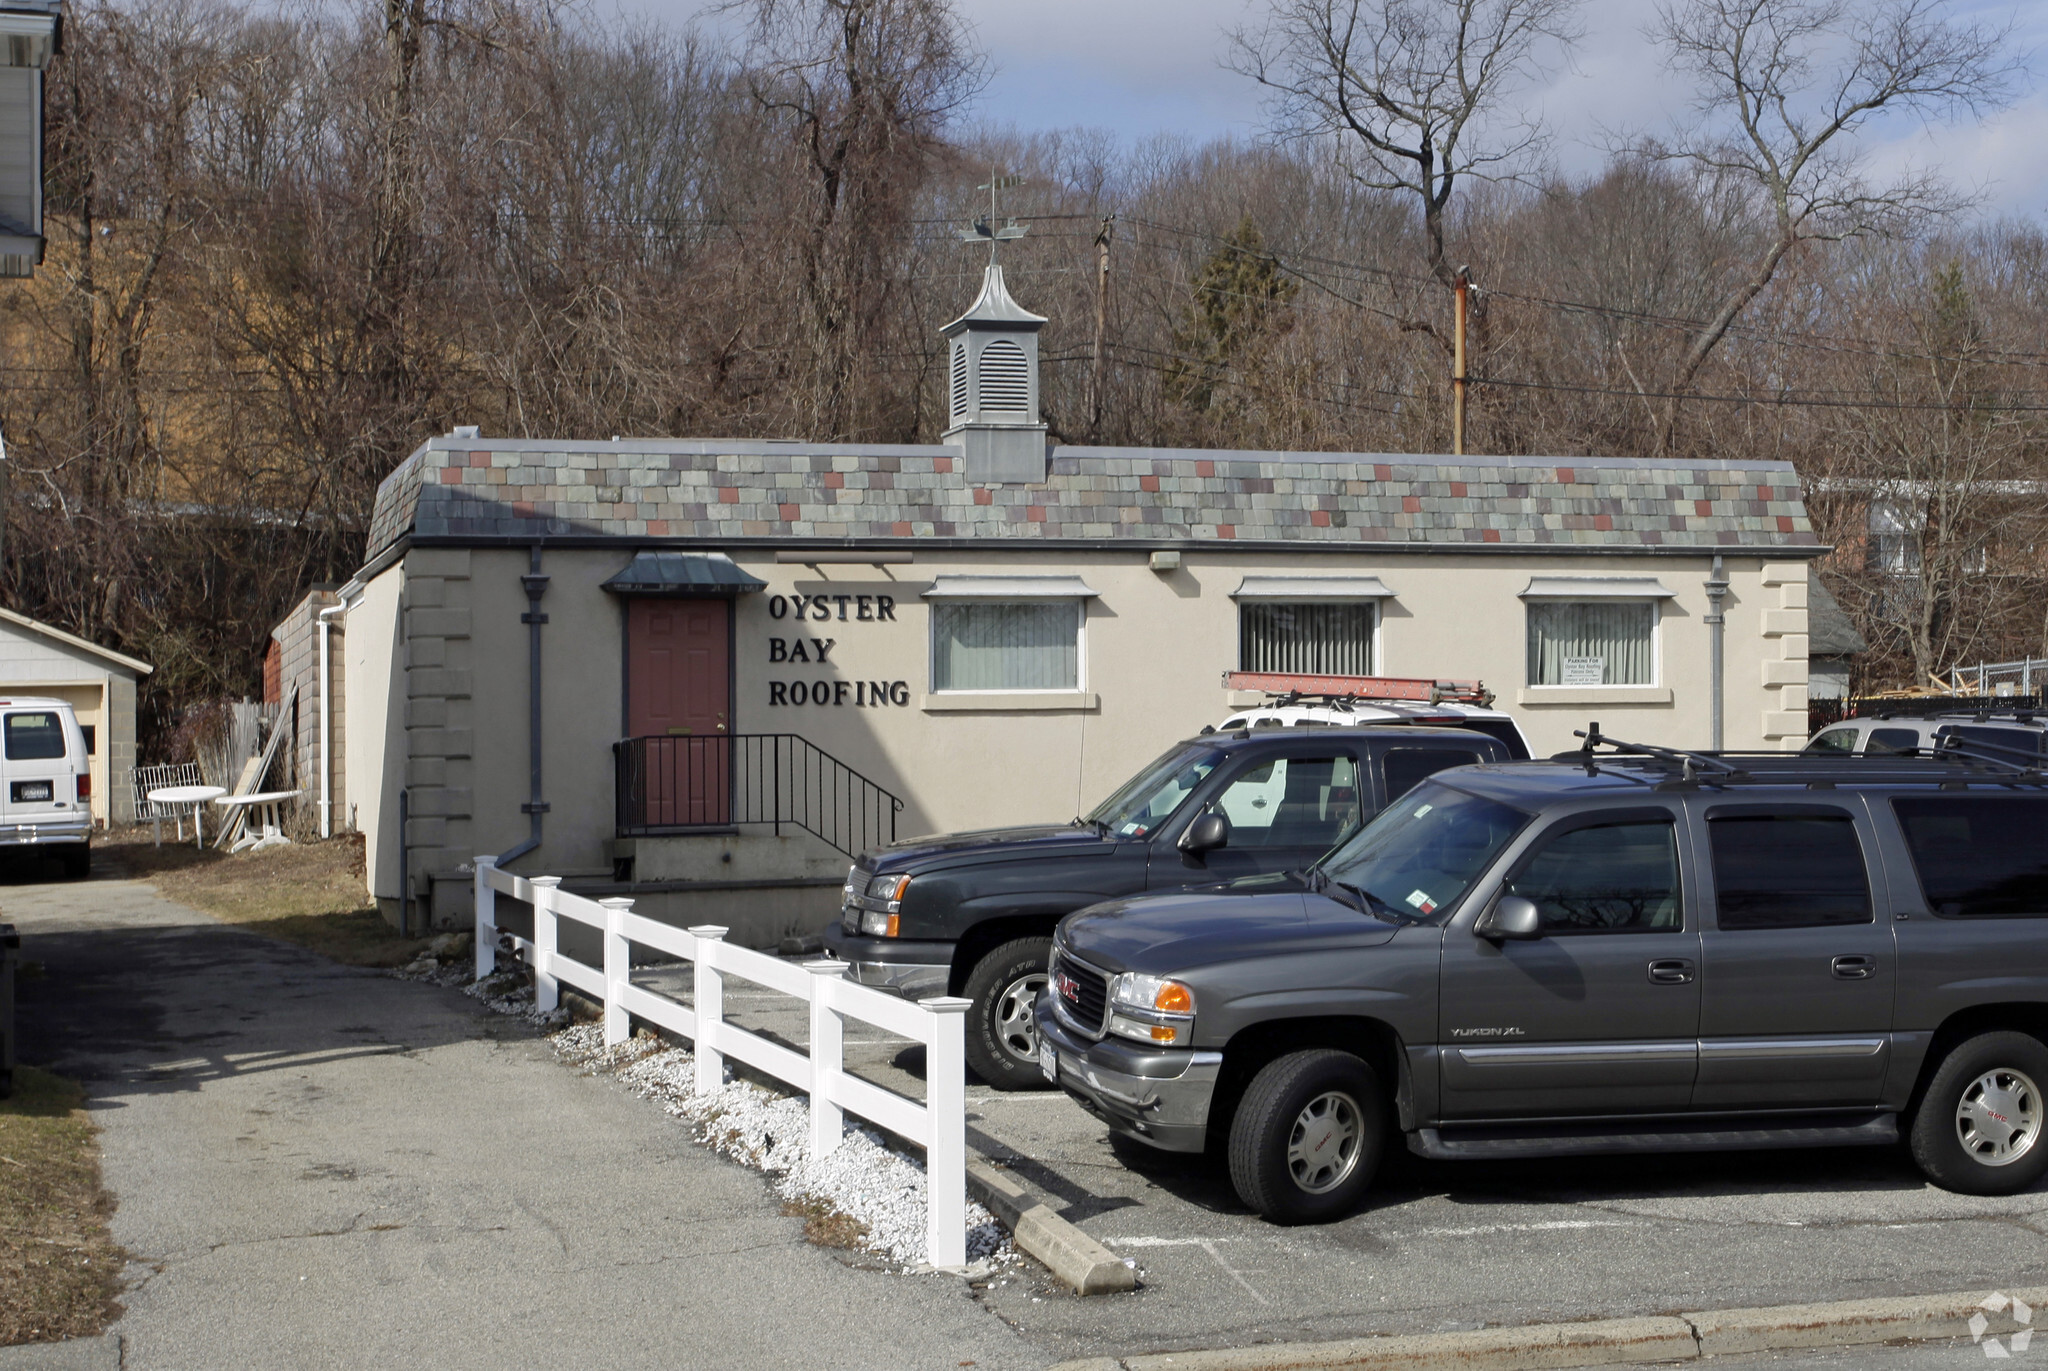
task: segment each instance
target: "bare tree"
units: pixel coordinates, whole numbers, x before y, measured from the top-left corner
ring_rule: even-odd
[[[1868,182],[1854,136],[1874,115],[1889,110],[1936,116],[1993,109],[2005,101],[2019,64],[2007,51],[2007,32],[1947,18],[1948,0],[1687,0],[1661,9],[1655,36],[1667,49],[1672,66],[1699,82],[1698,127],[1668,147],[1646,146],[1649,156],[1688,161],[1716,176],[1732,176],[1754,188],[1765,224],[1760,250],[1741,279],[1693,336],[1672,378],[1661,439],[1669,448],[1683,395],[1730,328],[1800,244],[1902,232],[1955,203],[1945,184],[1931,172],[1909,171],[1879,185]]]
[[[1275,130],[1289,136],[1341,140],[1349,173],[1369,188],[1416,197],[1422,216],[1428,270],[1447,288],[1456,284],[1456,270],[1446,256],[1446,215],[1459,181],[1513,172],[1540,146],[1542,131],[1512,100],[1519,88],[1542,71],[1539,56],[1547,46],[1572,37],[1576,0],[1277,0],[1264,25],[1234,31],[1227,65],[1271,90]]]

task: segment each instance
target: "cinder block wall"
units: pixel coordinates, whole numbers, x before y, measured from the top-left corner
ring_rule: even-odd
[[[318,612],[340,603],[333,589],[318,588],[308,593],[272,633],[279,646],[279,697],[297,692],[291,715],[280,725],[288,730],[282,766],[274,767],[268,783],[275,788],[301,788],[301,807],[317,821],[320,796],[321,710]],[[348,828],[345,757],[345,679],[343,646],[345,617],[331,621],[328,687],[332,693],[328,717],[333,830],[340,833]]]

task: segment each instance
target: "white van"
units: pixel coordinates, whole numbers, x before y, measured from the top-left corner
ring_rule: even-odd
[[[0,846],[51,847],[50,855],[61,858],[68,876],[84,877],[90,869],[91,773],[84,738],[71,704],[58,699],[19,697],[0,699]]]

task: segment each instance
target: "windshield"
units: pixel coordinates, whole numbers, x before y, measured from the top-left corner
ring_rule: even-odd
[[[1170,816],[1215,767],[1223,755],[1218,751],[1198,744],[1174,748],[1144,770],[1085,816],[1086,821],[1103,826],[1109,833],[1125,837],[1144,837]]]
[[[1363,896],[1369,910],[1421,919],[1456,904],[1490,861],[1532,816],[1499,802],[1473,796],[1432,780],[1422,783],[1386,809],[1352,839],[1318,865],[1319,873]]]

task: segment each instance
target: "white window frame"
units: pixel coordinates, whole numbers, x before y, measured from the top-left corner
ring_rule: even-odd
[[[1374,612],[1368,648],[1370,659],[1367,675],[1386,673],[1383,634],[1386,617],[1383,602],[1395,599],[1394,593],[1377,575],[1246,575],[1231,596],[1238,609],[1232,656],[1240,670],[1253,670],[1243,662],[1243,608],[1252,603],[1302,605],[1337,603],[1370,604]]]
[[[1523,651],[1525,677],[1530,675],[1528,657],[1533,628],[1528,610],[1539,604],[1609,605],[1620,604],[1647,604],[1651,609],[1649,653],[1652,679],[1644,682],[1621,682],[1603,681],[1599,686],[1525,680],[1525,685],[1532,690],[1637,691],[1662,687],[1662,636],[1663,604],[1661,599],[1648,596],[1594,596],[1590,597],[1542,596],[1525,599]]]
[[[921,596],[927,603],[927,669],[928,695],[934,699],[951,700],[990,697],[1083,697],[1087,694],[1089,677],[1088,606],[1097,595],[1079,576],[941,576]],[[978,688],[940,688],[937,681],[937,608],[943,604],[1023,605],[1065,602],[1075,609],[1075,683],[1068,687]]]

